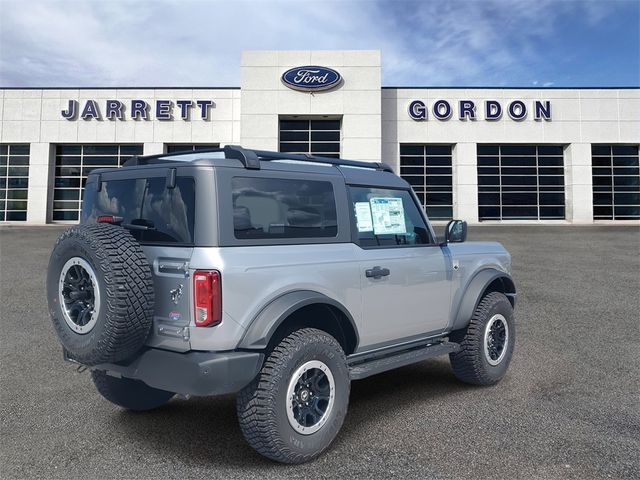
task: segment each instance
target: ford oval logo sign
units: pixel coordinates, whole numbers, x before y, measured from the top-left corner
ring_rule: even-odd
[[[318,66],[302,66],[287,70],[282,76],[282,82],[288,87],[295,90],[311,92],[331,89],[339,85],[342,80],[341,75],[336,71],[329,68]]]

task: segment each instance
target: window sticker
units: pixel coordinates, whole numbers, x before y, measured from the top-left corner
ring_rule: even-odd
[[[397,234],[406,234],[406,229],[403,204],[401,198],[385,197],[375,197],[370,199],[370,203],[373,220],[374,235]]]
[[[357,226],[358,232],[369,232],[373,231],[373,224],[371,212],[371,208],[369,202],[355,202],[355,210]]]

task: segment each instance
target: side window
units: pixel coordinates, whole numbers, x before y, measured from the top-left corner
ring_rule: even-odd
[[[331,182],[296,179],[259,178],[247,177],[233,177],[232,182],[232,189],[234,220],[234,233],[236,239],[274,239],[335,237],[337,233],[337,223],[336,206],[333,189]]]
[[[407,246],[431,243],[429,232],[414,200],[408,191],[365,187],[349,187],[352,208],[351,215],[357,234],[357,243],[363,247],[390,246]]]

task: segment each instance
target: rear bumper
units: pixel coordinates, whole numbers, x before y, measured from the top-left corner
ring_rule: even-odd
[[[202,396],[235,393],[250,383],[257,375],[262,365],[264,354],[257,352],[242,352],[238,351],[220,352],[194,352],[182,353],[153,348],[149,348],[140,353],[136,358],[127,363],[111,364],[101,364],[91,368],[105,371],[113,375],[140,380],[152,387],[176,393]]]

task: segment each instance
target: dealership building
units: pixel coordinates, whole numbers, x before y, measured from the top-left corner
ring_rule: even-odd
[[[640,225],[640,88],[457,88],[382,86],[379,51],[249,51],[242,53],[240,87],[234,88],[7,88],[0,91],[0,222],[20,224],[71,223],[78,221],[85,177],[95,168],[117,168],[132,156],[211,148],[231,144],[258,149],[385,162],[410,183],[432,220],[464,219],[471,223],[585,224],[604,222]]]

